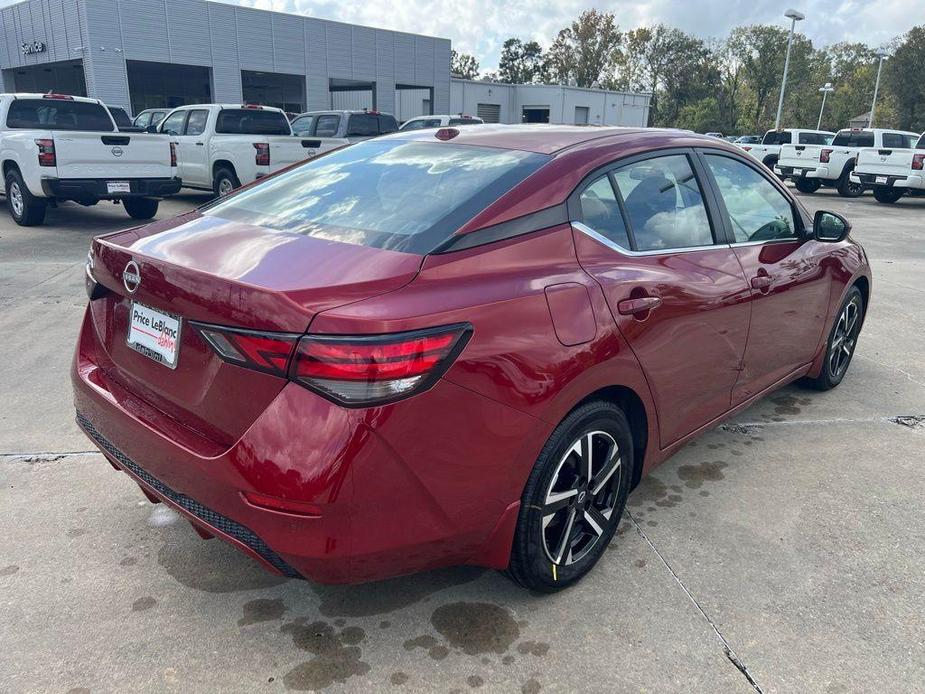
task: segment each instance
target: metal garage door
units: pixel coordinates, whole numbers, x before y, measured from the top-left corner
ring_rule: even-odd
[[[477,106],[477,113],[476,115],[486,123],[500,123],[500,104],[487,104],[479,103]]]

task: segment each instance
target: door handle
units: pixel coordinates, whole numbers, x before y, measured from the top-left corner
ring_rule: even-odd
[[[198,146],[204,146],[204,143],[202,142],[196,142],[195,144]]]
[[[633,315],[650,311],[661,306],[662,300],[658,297],[647,296],[643,297],[630,299],[625,299],[618,302],[618,312],[622,315]]]
[[[751,278],[751,284],[752,288],[761,290],[770,288],[772,282],[772,278],[768,275],[759,275]]]

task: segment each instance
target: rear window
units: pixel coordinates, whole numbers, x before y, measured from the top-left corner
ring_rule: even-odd
[[[289,123],[284,113],[277,111],[254,109],[224,109],[219,113],[216,125],[216,132],[224,134],[273,135],[290,135],[291,131]]]
[[[380,134],[386,134],[398,131],[398,123],[394,116],[388,115],[378,115]]]
[[[765,145],[779,145],[790,144],[792,135],[787,131],[767,131],[762,142]]]
[[[799,141],[799,144],[814,145],[828,145],[832,143],[833,135],[820,133],[805,132],[807,133],[800,133],[798,137]]]
[[[440,127],[441,123],[440,118],[434,118],[430,119],[424,119],[412,120],[405,123],[401,128],[402,131],[406,131]]]
[[[454,118],[449,120],[449,126],[460,125],[469,125],[482,124],[482,121],[480,119],[472,118]]]
[[[105,132],[114,132],[113,122],[104,106],[95,103],[53,99],[16,99],[11,103],[7,116],[7,128],[33,128],[38,129]]]
[[[379,124],[377,116],[369,114],[353,114],[349,116],[347,131],[346,135],[349,137],[354,136],[377,136],[379,133]]]
[[[831,143],[833,146],[856,147],[874,147],[874,133],[870,131],[854,130],[843,130],[838,132]]]
[[[125,110],[119,107],[109,107],[109,110],[116,124],[119,128],[132,126],[132,122]]]
[[[882,146],[885,148],[891,148],[898,149],[913,148],[916,138],[913,136],[900,133],[884,133],[882,136]]]
[[[923,134],[919,139],[915,146],[915,149],[925,149],[925,134]]]
[[[291,233],[368,246],[422,254],[430,252],[448,238],[468,220],[545,163],[550,157],[534,153],[438,143],[372,140],[334,151],[220,201],[203,212],[207,215]]]

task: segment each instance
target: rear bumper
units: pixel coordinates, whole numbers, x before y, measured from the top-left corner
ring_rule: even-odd
[[[810,178],[830,179],[829,168],[812,165],[808,166],[804,165],[783,165],[779,164],[774,167],[774,172],[789,179]]]
[[[505,569],[524,482],[551,428],[543,422],[441,379],[430,391],[404,401],[368,410],[345,410],[295,384],[287,384],[237,441],[229,446],[216,444],[124,390],[108,373],[115,368],[98,341],[90,312],[82,325],[72,376],[79,425],[115,466],[130,475],[149,496],[165,502],[182,512],[199,530],[225,540],[276,573],[309,578],[322,583],[354,583],[464,563]],[[252,505],[243,495],[253,492],[312,506],[312,515],[296,515]]]
[[[921,175],[898,176],[894,175],[870,173],[854,171],[851,175],[852,182],[859,183],[869,186],[879,186],[914,189],[925,189],[925,178]],[[877,182],[878,178],[885,179],[885,182]]]
[[[108,179],[42,179],[42,191],[45,196],[66,200],[79,200],[118,199],[133,197],[163,197],[175,194],[181,189],[182,182],[179,177],[168,178],[112,179],[112,181],[129,182],[130,192],[109,193],[107,187]]]

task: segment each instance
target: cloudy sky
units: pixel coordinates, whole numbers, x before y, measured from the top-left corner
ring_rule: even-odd
[[[507,37],[515,36],[525,40],[536,39],[546,46],[556,32],[584,10],[593,7],[614,12],[622,29],[663,22],[705,38],[724,36],[732,26],[753,23],[790,23],[782,16],[788,4],[766,0],[611,0],[595,5],[582,0],[457,0],[451,2],[425,2],[418,0],[359,2],[352,0],[224,0],[239,4],[397,30],[449,38],[457,50],[474,54],[479,60],[484,71],[496,68],[500,46]],[[792,6],[808,16],[797,26],[818,45],[844,40],[861,41],[876,45],[886,42],[917,24],[925,24],[925,0],[792,0]]]

